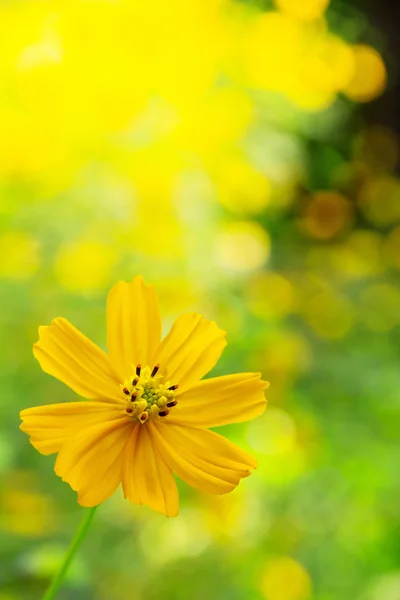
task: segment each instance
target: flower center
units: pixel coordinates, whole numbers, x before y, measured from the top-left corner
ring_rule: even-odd
[[[126,413],[133,418],[143,424],[148,420],[156,416],[161,417],[166,417],[172,407],[176,406],[175,391],[179,385],[174,385],[168,381],[164,381],[163,375],[159,373],[159,363],[152,370],[147,366],[142,368],[141,365],[137,365],[134,373],[120,386],[125,398],[127,402]]]

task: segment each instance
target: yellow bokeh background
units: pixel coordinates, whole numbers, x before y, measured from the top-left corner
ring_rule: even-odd
[[[0,3],[0,277],[1,320],[0,533],[0,600],[34,600],[43,594],[82,515],[75,493],[53,474],[53,458],[38,456],[19,429],[19,411],[29,406],[76,400],[75,393],[42,372],[31,354],[38,327],[62,315],[106,350],[105,305],[107,292],[114,283],[140,274],[157,288],[165,333],[178,313],[199,311],[228,332],[228,346],[212,375],[259,370],[271,383],[268,410],[255,422],[226,427],[221,433],[256,456],[260,467],[231,494],[213,498],[180,484],[181,515],[173,521],[124,501],[119,491],[99,508],[93,530],[69,572],[59,599],[132,600],[184,600],[208,597],[223,600],[397,600],[399,585],[396,548],[398,480],[400,241],[400,144],[387,97],[397,86],[390,45],[367,8],[352,0],[180,0],[141,2],[129,0],[7,0]]]

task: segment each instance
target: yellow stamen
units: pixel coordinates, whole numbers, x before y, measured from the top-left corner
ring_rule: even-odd
[[[143,423],[145,423],[147,421],[149,417],[149,413],[147,412],[143,412],[140,418],[140,422]]]
[[[126,414],[143,424],[149,420],[158,416],[165,417],[169,415],[169,409],[174,407],[178,403],[175,399],[175,391],[178,387],[177,383],[172,386],[170,381],[164,381],[164,377],[159,371],[161,365],[157,364],[151,370],[149,366],[142,367],[139,363],[136,367],[132,367],[136,374],[127,378],[121,388],[125,396],[129,396],[127,400]]]

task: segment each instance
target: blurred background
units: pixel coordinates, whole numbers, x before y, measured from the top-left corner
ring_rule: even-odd
[[[19,430],[19,411],[25,407],[76,399],[72,391],[42,372],[31,354],[38,326],[62,315],[105,348],[105,303],[107,291],[117,281],[141,274],[158,289],[166,330],[180,312],[198,310],[227,330],[229,344],[213,375],[247,370],[261,371],[271,383],[268,411],[253,423],[224,428],[224,434],[258,456],[259,469],[228,496],[210,497],[180,484],[181,514],[172,520],[124,501],[120,491],[99,508],[94,525],[59,595],[60,600],[204,600],[400,600],[399,426],[400,422],[400,269],[399,90],[397,86],[399,6],[389,0],[247,0],[67,0],[2,0],[0,4],[0,297],[1,306],[0,499],[0,600],[39,599],[83,516],[74,492],[53,473],[54,457],[41,457]]]

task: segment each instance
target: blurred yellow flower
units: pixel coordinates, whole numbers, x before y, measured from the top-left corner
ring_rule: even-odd
[[[0,236],[0,277],[10,279],[24,279],[29,277],[35,273],[39,265],[39,241],[24,232],[12,231]]]
[[[275,203],[279,187],[277,179],[268,180],[246,156],[232,157],[232,149],[243,145],[264,121],[276,121],[282,95],[300,110],[294,113],[296,122],[302,112],[321,112],[333,105],[339,93],[344,92],[355,101],[369,101],[382,91],[386,82],[386,68],[379,53],[365,45],[351,45],[329,30],[329,23],[323,18],[330,0],[275,0],[276,10],[264,10],[255,3],[220,0],[215,2],[172,0],[168,3],[154,0],[151,8],[124,0],[113,2],[90,2],[71,0],[67,3],[28,2],[0,4],[3,50],[0,62],[0,74],[4,89],[1,100],[0,127],[3,143],[0,148],[0,178],[21,177],[29,183],[33,182],[42,196],[57,202],[58,192],[69,188],[97,160],[130,177],[142,205],[148,203],[154,187],[158,188],[157,205],[169,204],[175,188],[176,175],[201,167],[213,177],[221,204],[238,213],[256,214],[266,207],[270,199]],[[144,149],[147,153],[150,175],[135,168]],[[165,161],[169,164],[170,176],[165,173]],[[170,253],[179,254],[179,244]]]
[[[384,90],[386,85],[387,79],[386,67],[379,53],[371,47],[364,45],[354,45],[355,72],[353,77],[344,90],[348,97],[357,102],[368,102],[379,96]]]
[[[240,156],[237,157],[229,156],[229,159],[222,163],[217,165],[216,171],[214,177],[217,194],[220,203],[234,213],[243,214],[255,214],[260,213],[269,205],[271,194],[271,182],[264,174],[253,168],[250,164],[246,163],[244,158]]]
[[[304,209],[299,225],[305,234],[320,240],[328,240],[340,234],[350,226],[352,215],[352,206],[348,200],[338,192],[330,191],[319,191],[312,195],[309,199]]]
[[[39,328],[39,340],[34,346],[34,354],[44,371],[64,382],[76,392],[91,401],[57,404],[27,409],[21,412],[21,429],[29,435],[32,445],[43,454],[58,453],[54,471],[78,493],[78,502],[84,506],[95,506],[107,499],[122,481],[124,496],[135,504],[145,504],[169,517],[178,514],[178,496],[173,472],[193,487],[211,494],[224,494],[234,489],[242,478],[248,476],[257,465],[255,458],[207,428],[253,419],[265,409],[264,391],[268,386],[257,373],[243,373],[199,381],[216,363],[226,344],[225,334],[214,322],[205,320],[199,314],[188,314],[177,318],[169,334],[161,341],[161,319],[154,290],[145,284],[141,277],[137,277],[129,284],[119,281],[109,293],[107,304],[107,322],[108,356],[63,318],[56,318],[50,326]]]
[[[107,284],[112,268],[116,261],[116,253],[112,247],[96,242],[80,242],[62,246],[56,259],[55,268],[56,274],[62,286],[66,289],[73,292],[89,292],[101,289]]]
[[[303,566],[290,557],[280,557],[272,560],[267,564],[263,572],[260,586],[263,594],[266,600],[306,600],[311,597],[312,589],[312,584],[310,576]]]
[[[290,415],[281,409],[274,408],[267,411],[263,417],[256,422],[251,424],[248,434],[250,446],[260,453],[266,455],[271,455],[285,453],[292,451],[296,445],[296,426]]]
[[[325,255],[323,264],[326,266],[330,262],[335,269],[344,277],[350,279],[362,279],[374,276],[381,273],[384,268],[384,263],[382,259],[382,240],[379,234],[369,230],[358,229],[345,239],[344,243],[334,248],[328,248],[329,257]]]
[[[275,0],[275,4],[281,11],[294,18],[306,21],[316,19],[322,16],[327,8],[331,0]]]
[[[47,535],[53,531],[55,518],[55,511],[50,499],[42,494],[35,491],[21,490],[12,488],[4,490],[3,495],[0,502],[3,515],[2,518],[2,528],[6,531],[21,536],[32,537]]]
[[[245,273],[249,271],[260,269],[269,258],[271,242],[269,234],[258,223],[251,221],[243,221],[230,223],[222,230],[217,239],[216,250],[216,257],[219,265],[228,271]]]
[[[383,227],[397,223],[400,218],[400,179],[389,175],[383,174],[376,177],[369,177],[359,192],[358,201],[361,211],[368,221],[379,227]]]

